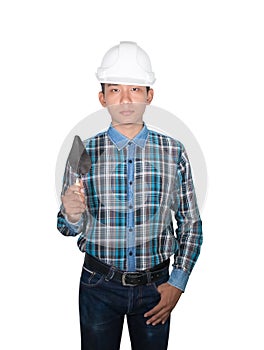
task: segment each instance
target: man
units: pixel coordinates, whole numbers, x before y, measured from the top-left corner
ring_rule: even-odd
[[[65,235],[72,236],[80,234],[78,245],[81,251],[86,253],[81,277],[79,300],[82,350],[119,350],[124,317],[126,314],[132,349],[140,350],[167,350],[169,331],[170,314],[184,291],[190,274],[199,255],[202,238],[202,228],[193,185],[190,166],[186,152],[181,143],[165,135],[149,130],[142,120],[146,106],[152,102],[154,92],[151,86],[155,80],[148,55],[134,42],[122,42],[107,52],[97,73],[97,77],[102,85],[102,90],[99,94],[100,104],[108,109],[112,121],[108,130],[83,142],[91,164],[86,173],[76,175],[79,181],[70,185],[69,178],[72,174],[71,165],[67,161],[64,179],[61,210],[58,215],[58,230]],[[169,261],[174,254],[173,268],[169,276]],[[172,212],[177,224],[173,224]]]

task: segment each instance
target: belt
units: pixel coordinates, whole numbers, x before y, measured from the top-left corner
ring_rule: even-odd
[[[84,266],[88,269],[100,274],[104,275],[106,280],[110,280],[112,279],[116,281],[121,282],[123,286],[130,286],[143,285],[154,282],[163,276],[168,275],[168,270],[170,259],[168,259],[162,263],[157,265],[153,268],[148,270],[132,272],[127,272],[119,270],[115,267],[102,262],[96,258],[86,253],[85,255]]]

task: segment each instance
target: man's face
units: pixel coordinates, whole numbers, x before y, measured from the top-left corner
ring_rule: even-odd
[[[151,88],[148,92],[145,86],[128,85],[110,84],[105,84],[105,90],[104,95],[101,91],[99,94],[99,99],[103,107],[107,108],[112,118],[113,125],[142,123],[143,117],[144,112],[147,105],[151,103],[153,96],[153,91]]]

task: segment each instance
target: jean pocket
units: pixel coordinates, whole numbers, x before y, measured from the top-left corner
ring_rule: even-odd
[[[104,276],[100,274],[90,270],[83,266],[83,267],[80,280],[80,284],[86,287],[92,288],[90,287],[95,287],[101,284],[104,279]]]
[[[169,274],[165,274],[165,275],[155,282],[154,281],[151,285],[153,289],[154,289],[156,293],[160,294],[159,290],[158,292],[158,287],[162,284],[167,282],[169,278]]]

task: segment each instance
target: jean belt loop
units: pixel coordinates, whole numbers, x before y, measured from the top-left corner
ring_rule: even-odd
[[[110,268],[108,273],[105,278],[105,281],[109,282],[114,276],[116,269],[114,266],[110,266],[112,267]]]
[[[148,271],[147,274],[147,282],[148,284],[151,283],[151,272]]]

